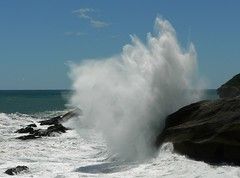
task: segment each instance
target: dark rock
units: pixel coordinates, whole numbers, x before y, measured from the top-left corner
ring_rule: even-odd
[[[27,127],[37,127],[37,125],[35,124],[31,124],[27,125]]]
[[[28,172],[29,170],[30,169],[26,166],[18,166],[14,168],[11,168],[5,171],[6,174],[10,175],[14,175],[24,172]]]
[[[77,117],[77,116],[81,115],[81,111],[80,109],[76,109],[74,110],[69,112],[61,116],[57,116],[47,120],[39,121],[40,125],[53,125],[62,123],[68,120],[73,117]]]
[[[40,125],[51,125],[58,124],[62,117],[63,116],[57,116],[50,119],[41,121],[39,121]]]
[[[35,134],[29,134],[31,135],[26,135],[15,138],[18,139],[23,140],[27,140],[34,139],[41,138],[41,136],[33,135]]]
[[[16,132],[15,130],[15,133],[29,133],[31,134],[34,133],[34,129],[31,127],[37,127],[37,125],[35,124],[30,124],[25,127],[20,129],[19,128]]]
[[[31,134],[19,137],[17,137],[17,139],[26,140],[32,139],[36,139],[38,138],[50,136],[54,135],[54,133],[64,133],[69,129],[65,127],[61,124],[58,124],[51,126],[46,129],[42,129],[34,130]]]
[[[172,142],[174,146],[174,150],[177,152],[185,155],[196,160],[201,160],[212,164],[227,163],[240,165],[240,96],[235,98],[231,98],[221,99],[213,101],[203,101],[199,102],[186,106],[174,113],[168,116],[166,120],[165,127],[163,131],[157,138],[157,146],[161,145],[164,142]]]
[[[51,126],[46,129],[42,129],[36,130],[37,131],[33,134],[36,136],[50,136],[54,134],[54,132],[57,133],[65,133],[68,129],[61,124],[54,124],[56,125]]]
[[[27,126],[27,127],[19,129],[20,130],[15,131],[15,133],[31,133],[31,135],[34,131],[35,130],[31,127]]]
[[[25,140],[41,138],[41,137],[45,137],[54,135],[54,133],[65,133],[68,128],[65,127],[60,123],[64,122],[73,117],[79,116],[81,114],[81,110],[77,109],[74,110],[69,112],[61,116],[59,116],[46,120],[40,121],[40,125],[53,125],[51,126],[50,126],[46,129],[34,129],[31,127],[38,127],[34,124],[31,124],[24,128],[22,128],[16,131],[16,133],[29,133],[29,135],[27,135],[21,136],[16,138],[18,139]]]
[[[56,124],[56,125],[48,127],[47,130],[48,132],[52,132],[65,133],[67,129],[68,131],[69,129],[65,127],[61,124]]]
[[[230,80],[224,84],[219,88],[218,87],[217,92],[220,98],[222,98],[235,97],[240,95],[240,74],[239,74],[235,76]]]

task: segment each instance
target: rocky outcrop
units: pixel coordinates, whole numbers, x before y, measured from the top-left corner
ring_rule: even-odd
[[[68,131],[69,129],[65,127],[61,124],[56,124],[52,126],[51,126],[46,129],[40,129],[34,130],[28,135],[26,135],[18,137],[16,138],[19,139],[24,140],[35,139],[39,138],[44,137],[55,135],[55,133],[65,133],[67,129]]]
[[[28,134],[30,135],[19,136],[21,137],[16,137],[16,139],[25,140],[29,140],[34,139],[41,138],[41,136],[37,136],[33,134]]]
[[[29,168],[26,166],[16,166],[18,167],[11,168],[5,171],[6,174],[11,175],[16,175],[20,173],[27,172],[29,171]]]
[[[224,84],[219,88],[218,87],[217,92],[220,98],[224,98],[240,96],[240,74],[239,74],[235,76],[230,80]]]
[[[69,112],[63,115],[55,117],[52,118],[47,120],[39,121],[40,125],[50,125],[59,124],[65,122],[71,118],[76,117],[80,115],[81,115],[81,111],[80,109],[76,109],[74,110]]]
[[[32,133],[30,134],[34,133],[34,128],[32,127],[37,127],[36,124],[29,124],[29,125],[14,132],[17,133]]]
[[[240,165],[240,96],[235,98],[231,98],[221,99],[213,101],[203,101],[191,104],[187,106],[168,116],[166,120],[165,127],[163,131],[157,138],[157,146],[161,145],[164,142],[172,142],[174,146],[174,150],[177,152],[185,155],[196,160],[201,160],[212,164],[227,163]]]
[[[16,139],[25,140],[35,139],[43,137],[52,136],[56,134],[54,133],[60,133],[58,134],[64,133],[68,130],[70,129],[65,127],[60,123],[62,123],[70,119],[70,118],[79,116],[81,113],[82,112],[78,109],[76,109],[74,110],[69,112],[63,115],[59,116],[47,120],[39,121],[40,125],[51,125],[46,129],[38,129],[36,125],[35,124],[31,124],[27,126],[16,131],[15,133],[30,133],[27,135],[25,135],[17,137]]]

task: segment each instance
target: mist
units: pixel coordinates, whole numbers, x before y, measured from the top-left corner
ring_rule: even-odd
[[[183,106],[192,102],[199,100],[201,94],[188,91],[199,87],[199,79],[197,73],[197,55],[193,44],[192,43],[184,49],[180,44],[177,39],[175,30],[167,20],[157,17],[154,26],[154,33],[148,33],[146,39],[146,43],[144,43],[135,35],[131,35],[131,43],[124,46],[121,53],[105,59],[88,59],[84,60],[79,64],[71,64],[70,77],[73,83],[72,87],[74,92],[70,100],[71,105],[82,109],[84,115],[74,123],[76,129],[81,129],[82,126],[92,128],[103,135],[111,152],[126,160],[138,160],[145,159],[155,153],[154,143],[156,138],[156,133],[159,133],[164,127],[164,121],[166,116]]]

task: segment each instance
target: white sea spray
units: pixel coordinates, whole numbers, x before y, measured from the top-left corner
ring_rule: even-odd
[[[131,36],[132,43],[124,46],[121,53],[110,58],[85,60],[79,64],[71,65],[71,71],[70,76],[73,82],[74,93],[70,101],[71,105],[81,108],[83,112],[83,117],[75,122],[77,129],[78,125],[92,127],[101,132],[106,140],[111,151],[117,154],[123,158],[132,160],[139,159],[143,159],[155,152],[153,146],[156,136],[156,131],[160,132],[164,125],[164,121],[167,115],[175,111],[182,106],[190,103],[199,99],[199,95],[190,91],[198,85],[196,52],[193,44],[190,44],[187,49],[183,49],[180,45],[176,37],[176,33],[173,27],[167,20],[157,17],[155,21],[155,31],[154,35],[148,32],[146,45],[135,35]]]

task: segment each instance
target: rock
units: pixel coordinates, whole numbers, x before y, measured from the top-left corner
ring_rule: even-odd
[[[235,97],[240,95],[240,74],[239,74],[235,76],[230,80],[224,84],[219,88],[218,87],[217,92],[220,98],[222,98]]]
[[[58,124],[60,121],[62,117],[63,116],[57,116],[50,119],[41,121],[39,121],[40,125],[51,125]]]
[[[37,127],[37,125],[35,124],[31,124],[27,125],[27,127]]]
[[[37,130],[36,131],[34,134],[36,136],[49,136],[54,135],[54,131],[56,133],[65,133],[68,129],[61,124],[56,124],[52,126],[51,126],[44,130],[45,129],[41,129]]]
[[[28,172],[29,170],[30,169],[26,166],[18,166],[14,168],[11,168],[5,171],[6,174],[10,175],[14,175],[24,172]]]
[[[33,134],[29,134],[31,135],[26,135],[15,138],[18,139],[23,140],[27,140],[34,139],[41,138],[41,136],[37,136]]]
[[[17,137],[17,139],[26,140],[32,139],[36,139],[38,138],[50,136],[54,135],[54,133],[64,133],[69,129],[65,127],[61,124],[56,124],[52,126],[51,126],[46,129],[40,129],[34,130],[31,134],[23,136]]]
[[[17,130],[16,133],[29,133],[29,135],[26,135],[15,138],[17,139],[24,140],[35,139],[43,137],[51,136],[55,134],[56,133],[65,133],[68,128],[64,127],[61,123],[62,123],[68,120],[73,117],[79,116],[81,114],[81,110],[77,109],[74,110],[69,112],[61,116],[58,116],[47,120],[39,121],[40,125],[53,125],[51,126],[50,126],[46,129],[34,129],[31,127],[38,127],[34,124],[29,124],[27,127]]]
[[[186,155],[190,158],[207,162],[212,164],[227,163],[240,165],[240,97],[236,97],[234,98],[229,98],[212,101],[202,101],[186,106],[174,113],[168,116],[165,123],[165,128],[161,134],[157,138],[156,144],[158,146],[165,142],[172,142],[174,146],[174,150],[179,153]]]
[[[66,121],[73,117],[77,117],[77,116],[81,115],[81,111],[80,109],[76,109],[74,110],[69,112],[61,116],[54,117],[50,119],[41,121],[39,121],[40,125],[52,125],[61,123]]]
[[[34,131],[34,130],[31,125],[28,125],[27,127],[19,129],[20,130],[15,131],[15,133],[31,133],[31,135]]]
[[[65,127],[61,124],[56,124],[53,126],[51,126],[47,128],[48,133],[49,132],[52,132],[65,133],[67,129],[68,131],[69,129]]]

